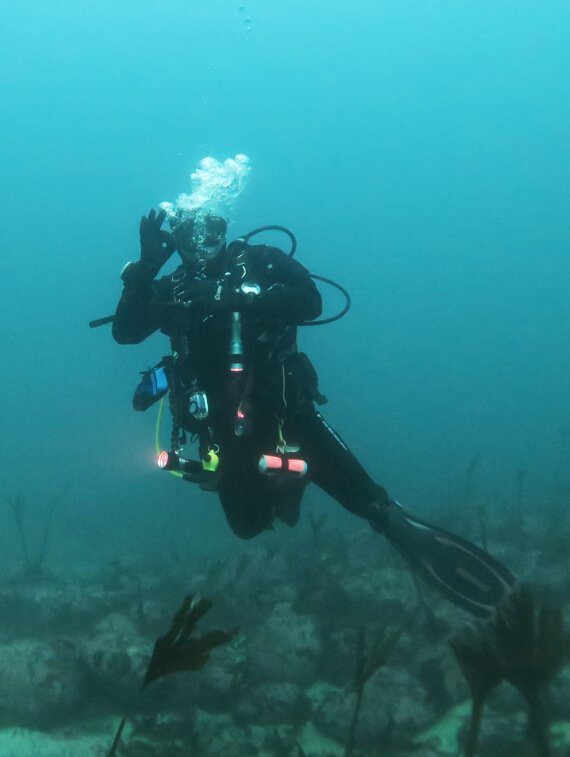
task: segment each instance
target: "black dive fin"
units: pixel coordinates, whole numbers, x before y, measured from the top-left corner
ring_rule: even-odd
[[[429,584],[439,591],[454,604],[480,618],[488,618],[512,588],[516,579],[507,568],[481,548],[449,532],[432,526],[407,513],[395,502],[385,514],[384,533],[389,543],[397,549],[416,572]]]

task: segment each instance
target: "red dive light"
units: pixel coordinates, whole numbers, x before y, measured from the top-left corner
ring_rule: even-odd
[[[258,467],[260,472],[267,475],[272,475],[278,473],[289,473],[296,477],[300,478],[306,475],[308,467],[306,461],[298,458],[293,458],[280,455],[262,455],[259,460]]]
[[[206,458],[201,461],[182,458],[176,452],[163,450],[157,455],[157,464],[160,469],[170,471],[178,471],[184,476],[191,476],[204,471],[208,471],[215,472],[218,462],[217,452],[211,447]]]
[[[175,453],[163,450],[157,455],[157,464],[160,469],[167,470],[177,470],[180,466],[180,462],[178,457]]]

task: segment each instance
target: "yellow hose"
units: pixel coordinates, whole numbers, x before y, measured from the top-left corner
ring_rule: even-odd
[[[161,451],[160,438],[160,431],[162,419],[164,403],[165,397],[162,397],[160,401],[158,411],[156,424],[155,429],[155,447],[157,458]],[[168,472],[176,477],[183,478],[183,474],[181,472],[173,470],[169,470]]]

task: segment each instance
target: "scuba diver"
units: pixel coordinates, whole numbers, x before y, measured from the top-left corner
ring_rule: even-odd
[[[427,524],[404,510],[370,476],[316,407],[326,401],[318,387],[317,374],[308,357],[297,348],[297,327],[318,321],[322,308],[321,296],[312,276],[294,257],[295,241],[290,254],[270,245],[249,243],[256,231],[227,244],[227,219],[207,204],[167,203],[140,219],[140,259],[125,266],[121,275],[124,286],[112,323],[113,338],[120,344],[138,344],[158,330],[170,338],[171,353],[143,375],[132,404],[141,411],[163,396],[168,398],[173,423],[170,450],[159,455],[159,466],[174,471],[191,484],[217,494],[229,526],[238,537],[248,539],[271,527],[277,518],[292,527],[298,522],[303,492],[311,481],[353,514],[365,520],[403,555],[413,570],[455,604],[479,617],[488,617],[515,582],[511,573],[488,553],[456,535]],[[182,263],[170,274],[157,278],[161,269],[176,251]],[[185,446],[197,443],[199,460],[188,459]]]

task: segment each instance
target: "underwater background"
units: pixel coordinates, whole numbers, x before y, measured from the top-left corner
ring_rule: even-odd
[[[244,627],[286,604],[290,612],[330,619],[339,597],[297,606],[302,579],[283,568],[272,585],[291,592],[271,597],[258,616],[247,603],[247,587],[236,587],[235,561],[246,560],[253,587],[277,553],[289,568],[308,550],[332,555],[331,577],[359,576],[361,600],[372,572],[391,566],[393,617],[370,604],[370,624],[401,620],[417,600],[404,570],[398,571],[384,542],[317,489],[307,490],[301,524],[291,533],[283,526],[246,545],[229,532],[216,499],[158,471],[154,463],[155,409],[136,415],[130,401],[140,374],[168,351],[160,334],[135,347],[114,344],[108,327],[90,331],[88,321],[112,313],[121,293],[120,268],[138,256],[138,222],[147,210],[188,190],[190,173],[202,157],[247,154],[253,165],[248,184],[232,210],[229,238],[268,223],[288,225],[298,238],[297,259],[314,273],[333,278],[350,290],[353,302],[348,316],[331,325],[300,331],[300,343],[319,371],[321,389],[330,400],[323,413],[378,482],[414,512],[478,539],[483,519],[489,547],[521,573],[551,584],[567,613],[569,593],[570,415],[570,211],[570,100],[568,96],[570,5],[564,1],[359,0],[352,4],[319,0],[169,0],[27,1],[5,7],[0,31],[1,271],[2,357],[0,499],[1,641],[8,656],[32,637],[37,643],[72,636],[78,650],[107,610],[128,614],[157,593],[168,599],[147,637],[164,632],[185,591],[210,592],[221,608],[229,594],[242,598],[220,620]],[[5,728],[83,724],[104,712],[86,692],[67,704],[66,716],[52,703],[45,712],[18,706],[0,691],[0,710]],[[66,611],[51,622],[37,621],[47,578],[67,586]],[[114,600],[91,612],[68,597],[70,586],[82,596],[103,589],[110,575],[122,585]],[[199,750],[187,735],[172,752],[131,750],[130,754],[226,754],[202,735]],[[453,690],[418,726],[419,731],[468,698],[468,690]],[[410,649],[446,645],[444,632],[431,639],[408,633]],[[322,285],[327,316],[344,304],[336,291]],[[385,753],[363,742],[362,754],[408,754],[396,739]],[[101,682],[98,692],[113,717],[123,712]],[[42,579],[21,572],[41,554]],[[74,746],[75,754],[102,754],[98,747]],[[315,535],[314,519],[325,516],[325,531]],[[18,523],[23,521],[28,561],[23,552]],[[570,720],[565,698],[556,718]],[[171,589],[170,595],[151,582],[155,576]],[[35,754],[49,754],[46,735]],[[230,713],[232,697],[217,708]]]

